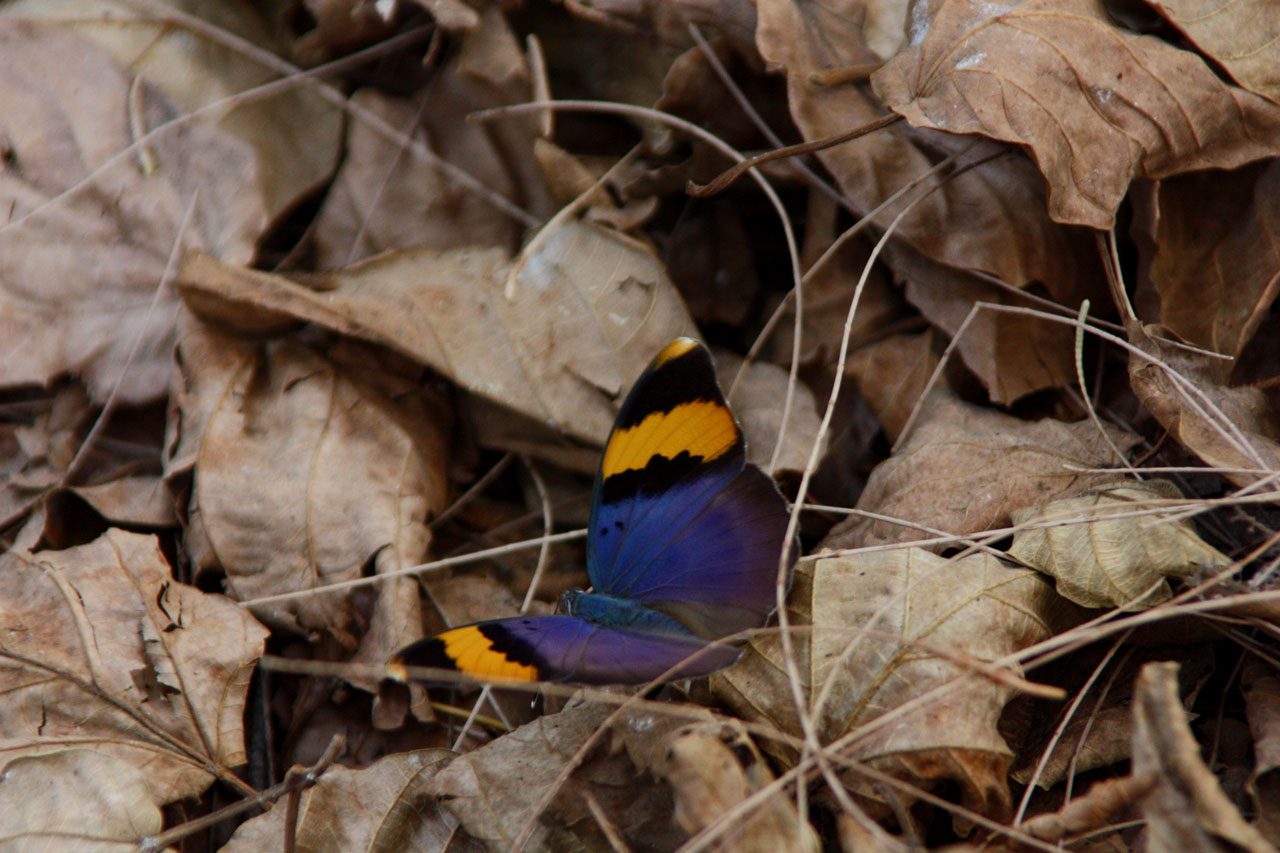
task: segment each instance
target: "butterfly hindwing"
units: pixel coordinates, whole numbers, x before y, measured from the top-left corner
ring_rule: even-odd
[[[405,681],[405,667],[421,667],[455,671],[483,679],[562,682],[586,684],[643,683],[658,678],[679,665],[674,677],[695,677],[711,673],[734,662],[741,651],[735,648],[706,643],[691,636],[687,639],[666,635],[608,628],[592,624],[572,616],[552,615],[499,619],[456,628],[412,644],[397,652],[387,664],[388,673]]]
[[[762,624],[774,608],[776,576],[787,522],[787,507],[772,480],[754,465],[747,465],[743,435],[718,385],[709,351],[697,342],[683,337],[666,346],[636,383],[621,409],[605,451],[594,495],[588,550],[589,574],[597,592],[638,601],[672,615],[702,637],[720,637]]]

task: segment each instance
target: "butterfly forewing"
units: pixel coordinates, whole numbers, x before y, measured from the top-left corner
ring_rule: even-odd
[[[719,387],[709,351],[692,339],[679,339],[666,347],[639,379],[623,405],[606,448],[596,486],[589,537],[589,570],[593,586],[600,592],[658,606],[701,636],[722,636],[761,625],[775,606],[775,585],[787,520],[786,504],[769,477],[746,460],[743,435]]]

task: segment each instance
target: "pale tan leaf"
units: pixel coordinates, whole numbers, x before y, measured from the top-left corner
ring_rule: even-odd
[[[161,811],[154,801],[143,770],[115,756],[91,748],[68,748],[41,754],[29,755],[9,761],[0,777],[0,846],[7,850],[37,850],[61,853],[129,853],[138,849],[139,839],[159,833],[164,825]]]
[[[1112,450],[1090,420],[1069,424],[1049,418],[1031,422],[935,392],[928,400],[910,437],[898,452],[875,468],[857,507],[957,535],[1008,525],[1012,511],[1083,492],[1115,475],[1082,473],[1070,467],[1089,468],[1117,464]],[[855,518],[834,527],[823,545],[836,548],[918,540],[934,535],[910,526]],[[1137,443],[1137,436],[1106,424],[1111,439],[1123,451]]]
[[[804,692],[822,741],[828,744],[929,693],[919,705],[888,725],[869,730],[848,748],[849,754],[924,788],[950,780],[960,786],[967,805],[991,816],[1006,815],[1011,805],[1005,777],[1012,754],[995,726],[1014,689],[1008,682],[980,674],[982,664],[1047,638],[1075,616],[1037,572],[1012,567],[984,553],[949,561],[916,547],[841,558],[819,558],[813,570],[812,587],[796,586],[811,608],[811,638],[808,652],[800,661]],[[775,725],[800,737],[779,639],[755,639],[741,663],[712,678],[714,691],[749,720]],[[869,794],[869,784],[850,775],[851,784]]]
[[[716,721],[685,726],[665,739],[664,761],[659,771],[672,787],[675,797],[675,820],[692,835],[707,827],[775,779],[764,759],[741,725],[735,721]],[[796,809],[790,799],[776,793],[721,835],[710,850],[767,853],[787,851],[817,851],[822,848],[818,836],[811,826],[799,823]]]
[[[303,792],[299,804],[296,840],[299,850],[315,851],[328,850],[356,853],[392,853],[396,851],[469,850],[481,849],[456,833],[457,824],[427,790],[431,780],[454,755],[445,749],[427,749],[390,755],[359,771],[339,766],[329,767],[316,785]],[[283,799],[266,813],[244,823],[221,851],[225,853],[266,853],[281,850],[287,808]]]
[[[172,246],[200,246],[232,263],[248,263],[266,224],[329,173],[336,158],[341,115],[304,87],[177,127],[154,138],[130,156],[118,157],[140,134],[220,98],[266,81],[270,72],[128,3],[56,0],[52,2],[6,4],[0,24],[0,133],[6,141],[6,167],[0,175],[0,205],[7,217],[0,244],[0,384],[47,383],[64,372],[80,374],[96,401],[119,385],[121,401],[151,400],[164,392],[174,334],[175,296],[166,289],[152,306]],[[198,4],[219,26],[260,44],[268,44],[265,27],[244,5]],[[75,193],[24,219],[38,207],[83,182],[100,166],[104,170]],[[190,228],[178,234],[187,206],[193,205]]]
[[[1147,850],[1153,853],[1191,853],[1242,850],[1252,853],[1274,853],[1274,849],[1252,825],[1247,823],[1223,791],[1216,777],[1203,761],[1178,694],[1178,664],[1171,662],[1146,664],[1139,677],[1134,709],[1136,728],[1133,746],[1133,775],[1152,773],[1160,780],[1154,791],[1141,801],[1141,811],[1147,825]]]
[[[1280,19],[1271,0],[1234,0],[1230,3],[1219,0],[1149,0],[1150,4],[1165,15],[1194,45],[1221,65],[1243,87],[1280,104]]]
[[[726,393],[737,383],[729,401],[744,431],[750,460],[768,471],[780,433],[789,377],[787,370],[772,364],[755,362],[738,378],[743,361],[734,354],[719,350],[715,354],[719,380]],[[775,476],[784,471],[803,472],[818,435],[820,421],[812,392],[803,382],[798,380],[782,440],[784,444],[776,465],[769,473]]]
[[[224,569],[231,594],[243,600],[296,591],[360,576],[363,567],[376,553],[378,572],[422,563],[430,540],[425,520],[443,507],[446,494],[444,466],[445,428],[409,386],[384,373],[381,386],[289,340],[261,346],[234,338],[193,320],[182,337],[173,391],[178,415],[170,424],[166,474],[171,478],[195,470],[185,538],[194,564],[201,570]],[[332,630],[350,647],[353,616],[349,594],[335,593],[260,606],[262,618]],[[380,590],[383,606],[392,608],[378,654],[386,654],[417,632],[417,591],[413,579],[401,578]]]
[[[591,223],[568,220],[549,223],[513,263],[495,248],[419,249],[385,255],[347,270],[310,279],[315,289],[275,275],[225,267],[200,254],[187,259],[178,284],[193,310],[210,317],[231,311],[241,323],[246,314],[276,318],[290,316],[390,347],[449,376],[462,387],[582,440],[602,444],[610,429],[622,394],[662,346],[676,336],[693,332],[692,323],[657,257],[647,245]]]
[[[1230,558],[1205,543],[1186,519],[1167,519],[1172,513],[1122,518],[1108,517],[1143,510],[1170,501],[1181,503],[1182,493],[1169,480],[1123,481],[1101,484],[1083,494],[1012,512],[1013,524],[1033,526],[1015,534],[1009,555],[1055,578],[1059,594],[1084,607],[1141,610],[1163,602],[1173,594],[1164,578],[1181,578],[1200,572],[1211,573],[1230,564]]]
[[[1108,229],[1133,177],[1161,178],[1197,169],[1231,168],[1274,154],[1280,139],[1280,107],[1249,91],[1224,85],[1202,58],[1153,36],[1135,34],[1112,25],[1102,4],[1091,0],[1026,0],[1010,3],[972,3],[965,0],[929,0],[913,5],[908,46],[871,78],[884,103],[917,127],[935,128],[956,134],[979,134],[1025,146],[1049,182],[1049,214],[1058,221]]]
[[[156,538],[112,529],[89,544],[61,551],[33,550],[40,520],[34,518],[17,545],[0,558],[9,589],[0,617],[4,645],[0,646],[0,762],[81,745],[142,769],[151,798],[157,805],[195,796],[231,767],[244,762],[243,723],[245,697],[253,663],[262,653],[267,631],[231,601],[174,582]]]

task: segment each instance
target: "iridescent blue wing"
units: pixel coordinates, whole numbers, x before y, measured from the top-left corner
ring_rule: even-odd
[[[715,638],[762,625],[775,607],[775,583],[787,525],[787,505],[771,479],[755,466],[747,464],[743,435],[719,387],[709,351],[696,341],[681,337],[664,348],[636,383],[621,409],[606,447],[596,484],[588,546],[588,569],[595,591],[635,600],[672,616],[702,637]],[[787,547],[788,559],[794,561],[795,545]]]
[[[388,675],[402,681],[408,680],[406,667],[424,667],[455,671],[482,678],[500,680],[566,682],[581,684],[638,684],[653,681],[675,668],[669,679],[703,676],[734,663],[741,651],[737,648],[667,635],[606,628],[570,616],[552,615],[499,619],[456,628],[409,645],[392,656],[387,665]]]

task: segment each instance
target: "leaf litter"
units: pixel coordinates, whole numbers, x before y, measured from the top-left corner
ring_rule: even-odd
[[[1274,27],[1262,3],[921,0],[647,4],[259,3],[65,0],[9,3],[0,14],[0,197],[0,563],[10,584],[0,614],[0,840],[55,850],[539,849],[898,850],[916,849],[1271,850],[1280,840],[1276,699],[1278,546],[1275,183],[1280,154]],[[766,626],[733,668],[649,692],[396,687],[379,678],[388,652],[450,624],[552,608],[561,588],[587,582],[581,539],[599,450],[625,392],[657,348],[681,333],[707,338],[757,460],[797,503],[803,555],[784,607],[790,640]],[[733,164],[723,148],[684,133],[655,104],[749,154],[845,132],[889,114],[905,118],[857,140],[761,167],[778,207],[746,181],[708,200],[684,192]],[[502,109],[545,98],[608,101],[588,111]],[[777,213],[798,232],[794,259]]]

